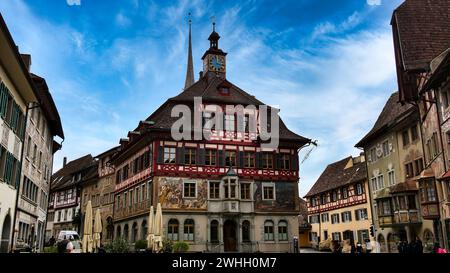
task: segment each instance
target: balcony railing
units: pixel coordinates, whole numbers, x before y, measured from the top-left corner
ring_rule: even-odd
[[[398,211],[395,211],[394,214],[394,224],[403,224],[420,223],[419,213],[418,210],[402,210]]]

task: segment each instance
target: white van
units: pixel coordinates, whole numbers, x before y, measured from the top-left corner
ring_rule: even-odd
[[[60,232],[57,239],[58,241],[66,239],[69,240],[80,240],[79,234],[75,231],[71,230],[66,230],[64,231],[60,231]]]

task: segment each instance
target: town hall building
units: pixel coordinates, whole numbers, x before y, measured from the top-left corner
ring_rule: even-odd
[[[257,110],[263,103],[228,80],[226,62],[227,54],[219,48],[219,35],[214,29],[209,37],[210,47],[202,56],[203,69],[197,82],[194,78],[190,29],[187,76],[184,90],[178,95],[169,99],[125,137],[120,140],[119,152],[110,160],[115,167],[114,237],[123,237],[132,243],[146,238],[149,208],[161,202],[163,217],[163,238],[175,241],[183,241],[189,243],[189,251],[218,252],[293,252],[292,240],[298,236],[299,196],[298,192],[299,172],[298,152],[312,141],[289,130],[279,117],[279,146],[270,148],[258,133],[254,134],[248,128],[250,116],[242,118],[227,113],[223,115],[223,129],[212,127],[210,140],[175,140],[171,133],[172,126],[179,118],[171,117],[171,110],[180,105],[194,111],[194,98],[201,98],[202,108],[215,104],[224,109],[228,105],[255,106]],[[214,113],[203,112],[202,126],[214,117]],[[272,120],[267,126],[275,125]]]

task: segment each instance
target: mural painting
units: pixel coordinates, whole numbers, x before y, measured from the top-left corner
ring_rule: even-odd
[[[165,177],[156,177],[158,188],[158,199],[163,209],[199,209],[203,210],[207,208],[207,181],[198,179],[196,180],[188,180],[196,182],[196,198],[183,198],[183,183],[185,179],[181,178]]]
[[[295,200],[296,196],[296,191],[295,187],[297,187],[297,183],[283,182],[276,182],[275,191],[276,200],[262,200],[262,182],[255,182],[256,188],[254,199],[255,201],[255,209],[259,210],[270,211],[296,210]]]

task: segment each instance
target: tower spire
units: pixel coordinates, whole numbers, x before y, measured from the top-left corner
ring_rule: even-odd
[[[191,31],[191,26],[192,22],[191,17],[191,13],[189,13],[189,24],[188,53],[187,71],[186,76],[185,85],[184,89],[186,89],[193,85],[195,81],[194,74],[193,62],[192,51]]]

